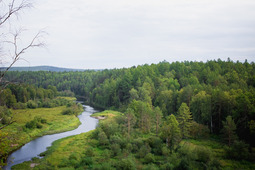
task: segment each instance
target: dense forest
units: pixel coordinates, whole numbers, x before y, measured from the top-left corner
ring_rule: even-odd
[[[0,96],[1,105],[11,108],[18,107],[18,103],[31,102],[43,98],[47,98],[52,99],[57,93],[57,91],[61,91],[62,95],[74,95],[89,104],[102,109],[108,109],[117,110],[124,113],[124,117],[116,119],[112,126],[102,123],[92,136],[98,139],[101,146],[113,152],[112,157],[118,157],[121,151],[137,153],[136,158],[141,158],[145,164],[150,163],[163,169],[171,169],[187,165],[197,167],[220,167],[212,158],[210,161],[202,159],[206,154],[203,148],[199,151],[202,160],[186,160],[180,158],[179,164],[174,166],[157,161],[157,156],[168,156],[176,153],[181,154],[181,149],[177,153],[179,141],[191,138],[195,139],[212,137],[226,145],[226,157],[237,160],[254,161],[255,127],[255,64],[246,62],[221,61],[220,59],[203,63],[189,61],[169,63],[165,61],[156,64],[136,66],[129,68],[105,70],[101,71],[67,72],[47,72],[43,71],[35,72],[8,72],[5,77],[6,80],[17,83],[24,83],[33,85],[9,85]],[[143,136],[146,140],[137,141],[139,136]],[[118,169],[120,165],[114,164],[109,165]],[[120,138],[126,139],[124,144]],[[132,147],[134,143],[136,143],[136,149]],[[195,162],[201,162],[198,166]],[[37,107],[41,103],[36,103]],[[115,145],[109,145],[110,142]]]

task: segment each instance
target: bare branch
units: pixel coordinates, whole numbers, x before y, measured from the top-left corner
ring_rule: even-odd
[[[17,0],[12,0],[12,1],[8,6],[8,11],[0,16],[0,26],[2,25],[11,18],[11,16],[15,14],[16,15],[17,15],[19,11],[23,10],[23,9],[32,7],[32,4],[27,0],[23,0],[18,4],[16,5]],[[1,4],[5,3],[1,0],[0,3]]]
[[[0,130],[10,125],[15,122],[17,121],[13,121],[9,122],[9,123],[5,125],[0,127]]]
[[[12,115],[9,122],[6,124],[0,127],[0,130],[14,123],[15,122],[17,121],[13,121],[13,119],[14,115]],[[0,120],[1,121],[3,118],[0,119]]]
[[[42,31],[39,31],[30,42],[28,45],[19,50],[18,48],[18,44],[17,40],[18,40],[20,33],[21,32],[17,32],[11,35],[13,35],[13,41],[5,41],[8,43],[12,44],[14,49],[13,48],[14,53],[12,57],[12,61],[10,65],[0,74],[0,83],[1,83],[3,78],[8,70],[19,60],[21,59],[22,54],[26,52],[28,49],[36,47],[43,47],[45,45],[44,42],[41,41],[42,35],[46,33]]]

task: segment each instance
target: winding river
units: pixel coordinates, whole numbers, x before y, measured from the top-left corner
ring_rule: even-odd
[[[52,142],[59,139],[70,136],[75,135],[89,131],[95,129],[98,122],[98,120],[94,118],[90,117],[90,115],[98,111],[95,110],[95,109],[87,105],[83,105],[84,107],[84,112],[78,116],[79,120],[80,120],[81,124],[78,128],[74,130],[56,134],[50,135],[46,135],[38,138],[26,144],[18,150],[12,153],[8,158],[8,162],[7,166],[4,167],[4,169],[9,170],[14,165],[22,163],[22,162],[31,160],[34,157],[39,157],[38,155],[43,152],[47,150],[47,147],[51,146]]]

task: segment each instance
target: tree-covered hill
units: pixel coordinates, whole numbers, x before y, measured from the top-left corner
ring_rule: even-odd
[[[78,71],[83,71],[86,69],[76,69],[64,68],[49,66],[32,66],[30,67],[12,67],[8,70],[11,71],[44,71],[59,72],[63,72]],[[1,67],[0,70],[4,70],[7,68],[5,67]]]
[[[174,152],[176,145],[180,139],[195,138],[203,137],[209,135],[216,135],[220,141],[224,143],[231,149],[225,149],[235,160],[240,158],[233,155],[242,151],[246,153],[254,154],[255,134],[255,64],[246,62],[221,61],[219,58],[218,60],[204,62],[177,62],[169,63],[165,61],[157,64],[135,66],[130,68],[116,69],[97,71],[71,72],[47,72],[43,71],[35,72],[8,72],[6,79],[11,81],[20,82],[25,82],[40,87],[46,88],[50,85],[56,87],[58,91],[72,91],[78,96],[83,96],[88,104],[105,109],[109,108],[125,112],[128,129],[126,137],[130,136],[131,128],[138,129],[139,133],[134,133],[141,136],[160,133],[164,137],[160,139],[167,141],[170,151]],[[245,160],[251,160],[246,157]]]

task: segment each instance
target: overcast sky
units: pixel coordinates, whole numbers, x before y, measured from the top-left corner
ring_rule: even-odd
[[[237,60],[242,61],[246,59],[250,62],[255,60],[255,0],[42,0],[34,2],[34,8],[28,10],[21,15],[20,23],[31,33],[44,29],[48,34],[45,38],[47,45],[47,49],[32,49],[23,56],[29,63],[22,61],[18,62],[15,66],[28,66],[47,65],[72,68],[93,69],[116,68],[128,67],[145,64],[157,63],[164,60],[171,62],[188,60],[191,61],[206,61],[220,58],[225,61],[228,57],[235,61]]]

